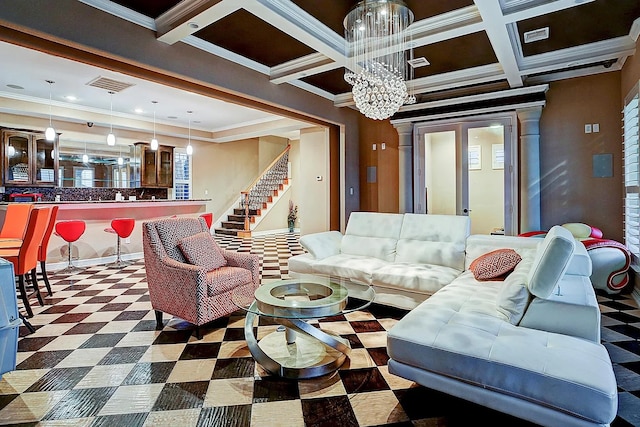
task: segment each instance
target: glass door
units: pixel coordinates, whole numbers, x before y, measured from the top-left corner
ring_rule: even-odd
[[[516,114],[507,116],[488,116],[428,123],[416,125],[414,132],[414,211],[420,213],[468,215],[471,219],[471,234],[517,234],[517,210],[514,205],[517,193],[514,168],[516,157],[512,148],[515,144],[511,130]]]

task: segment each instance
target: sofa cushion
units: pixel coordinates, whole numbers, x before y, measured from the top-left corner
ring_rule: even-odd
[[[430,295],[452,282],[462,271],[441,265],[400,263],[390,263],[373,270],[371,285],[387,288],[399,288],[413,291],[418,293]]]
[[[395,261],[400,262],[434,264],[450,267],[461,271],[464,269],[465,243],[469,233],[469,217],[464,216],[425,214],[412,214],[406,213],[404,217],[396,251]]]
[[[395,259],[397,240],[389,238],[367,237],[348,235],[346,235],[342,238],[341,251],[342,254],[376,258],[380,260],[391,262]]]
[[[189,263],[195,265],[202,267],[209,271],[225,266],[227,262],[215,240],[209,232],[202,232],[192,236],[184,237],[178,242],[178,246]]]
[[[522,259],[518,253],[512,249],[498,249],[482,255],[474,260],[470,265],[470,269],[477,280],[502,280],[507,274],[511,272]]]
[[[379,259],[366,256],[362,256],[343,254],[328,257],[314,263],[313,266],[314,273],[337,276],[368,284],[371,284],[373,271],[388,264],[386,262]]]
[[[496,296],[496,309],[503,317],[507,321],[512,324],[517,325],[522,318],[529,303],[531,296],[527,285],[528,273],[533,262],[532,258],[523,258],[514,269],[501,284]]]
[[[571,261],[575,248],[575,240],[572,234],[566,229],[561,226],[554,226],[549,231],[539,246],[533,264],[529,273],[528,282],[529,291],[534,295],[541,298],[546,298],[551,294],[566,271]]]

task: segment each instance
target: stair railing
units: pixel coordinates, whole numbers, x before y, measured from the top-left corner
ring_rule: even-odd
[[[241,206],[244,210],[244,231],[250,231],[250,226],[249,213],[250,209],[261,209],[263,206],[275,192],[288,176],[288,155],[290,148],[288,144],[284,151],[275,159],[271,163],[245,190],[241,192]]]

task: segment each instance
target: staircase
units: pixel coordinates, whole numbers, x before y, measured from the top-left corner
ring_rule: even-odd
[[[231,235],[246,238],[251,237],[251,228],[252,224],[256,224],[263,213],[288,183],[288,156],[290,145],[272,162],[246,190],[242,191],[239,206],[238,208],[234,208],[233,213],[227,216],[227,220],[221,222],[221,227],[214,229],[215,234]]]

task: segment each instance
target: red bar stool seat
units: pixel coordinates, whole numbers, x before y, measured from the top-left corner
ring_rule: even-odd
[[[76,241],[84,234],[86,227],[85,221],[81,220],[69,220],[67,221],[60,221],[55,224],[55,234],[60,237],[68,243],[68,266],[61,270],[56,271],[57,274],[73,274],[83,270],[73,265],[71,260],[72,256],[72,242]]]
[[[132,233],[135,226],[135,220],[132,218],[116,218],[111,221],[111,227],[103,229],[106,232],[117,234],[117,240],[116,261],[108,265],[108,267],[121,268],[126,267],[132,263],[121,260],[121,238],[128,238]]]

